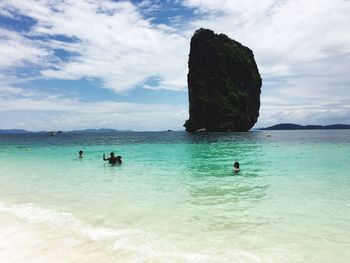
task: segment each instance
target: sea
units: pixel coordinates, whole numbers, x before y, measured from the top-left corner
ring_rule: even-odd
[[[70,132],[50,136],[40,133],[9,135],[0,134],[0,262],[178,262],[350,262],[350,130],[305,130],[301,131],[253,131],[242,133],[133,132],[74,133]],[[122,157],[123,164],[114,166],[103,160],[104,153],[108,156],[111,151]],[[239,161],[241,170],[238,174],[233,172],[234,161]],[[84,151],[84,158],[78,158],[79,149]]]

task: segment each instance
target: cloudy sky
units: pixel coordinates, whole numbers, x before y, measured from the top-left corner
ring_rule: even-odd
[[[0,0],[0,129],[19,128],[34,130],[102,128],[145,130],[183,129],[182,125],[188,116],[188,103],[186,77],[190,38],[196,29],[202,27],[211,29],[218,33],[223,33],[247,46],[253,50],[263,81],[260,116],[256,128],[283,122],[291,122],[303,124],[319,124],[350,123],[350,0],[342,0],[155,0],[123,1],[101,0]]]

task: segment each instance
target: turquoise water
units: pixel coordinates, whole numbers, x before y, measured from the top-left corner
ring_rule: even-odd
[[[246,262],[348,262],[350,258],[350,130],[337,131],[262,131],[243,133],[212,133],[190,134],[182,132],[136,133],[99,133],[93,134],[64,133],[53,137],[38,134],[30,135],[0,135],[0,262]],[[102,160],[102,154],[112,152],[123,156],[123,165],[112,166]],[[234,160],[241,163],[241,171],[237,176],[232,172]],[[79,149],[84,150],[84,159],[77,158]]]

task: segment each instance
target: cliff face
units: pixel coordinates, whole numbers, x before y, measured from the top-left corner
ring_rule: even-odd
[[[247,131],[252,128],[256,122],[259,115],[260,101],[260,93],[262,82],[257,66],[255,62],[253,52],[248,48],[222,34],[216,34],[212,31],[207,29],[198,29],[191,39],[189,59],[188,85],[189,97],[189,109],[190,117],[185,123],[186,131],[195,131],[199,130],[214,131]]]

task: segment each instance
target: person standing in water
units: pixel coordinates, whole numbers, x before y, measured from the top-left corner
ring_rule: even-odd
[[[234,172],[237,173],[240,171],[240,166],[239,162],[236,161],[234,164]]]
[[[81,149],[79,152],[79,158],[83,158],[83,151]]]
[[[105,154],[103,154],[103,160],[106,161],[108,160],[110,164],[120,164],[122,163],[121,158],[123,157],[119,156],[115,157],[115,156],[114,152],[111,152],[110,155],[110,157],[108,158],[105,157]]]

